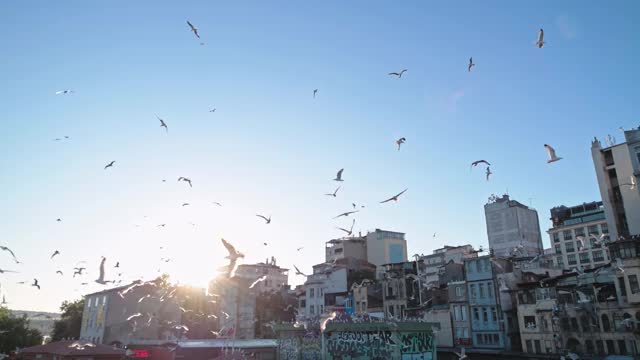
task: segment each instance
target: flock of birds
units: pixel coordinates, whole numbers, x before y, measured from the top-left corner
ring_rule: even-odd
[[[228,264],[222,269],[228,277],[234,277],[239,261],[246,256],[227,240],[221,239],[223,245],[229,253],[226,257]],[[98,266],[98,275],[94,282],[101,285],[114,284],[120,283],[112,279],[106,279],[106,258],[102,256]],[[485,176],[488,182],[492,174],[490,161],[482,159],[471,162],[471,169],[481,165],[486,165]],[[124,297],[134,289],[146,285],[153,285],[153,282],[144,282],[139,280],[132,283],[132,285],[119,292],[120,296]],[[547,163],[551,164],[561,160],[552,146],[544,144],[548,157]],[[333,219],[348,217],[361,211],[366,206],[359,207],[353,202],[353,209],[341,213],[333,217]],[[407,192],[408,187],[394,195],[379,202],[381,204],[398,202],[401,196]],[[540,29],[534,45],[542,49],[546,43],[544,39],[544,30]],[[12,249],[6,246],[0,246],[0,250],[10,255],[16,264],[21,264]],[[82,276],[87,268],[79,263],[73,269],[73,277]],[[350,228],[335,227],[346,235],[351,237],[356,221],[354,217]],[[388,75],[401,80],[409,69],[403,69],[399,71],[389,72]],[[84,342],[74,342],[70,347],[81,349],[93,346],[93,344]],[[173,287],[160,297],[163,301],[174,296],[177,288]],[[191,22],[187,21],[189,29],[197,39],[201,39],[199,31]],[[340,183],[344,182],[343,175],[345,169],[339,169],[333,181]],[[164,131],[169,133],[167,121],[159,116],[155,115]],[[394,141],[399,152],[407,140],[404,136]],[[271,216],[256,214],[267,225],[271,224],[272,220]],[[144,316],[140,313],[135,313],[128,317],[128,321],[134,322]],[[338,186],[334,191],[324,194],[329,197],[336,198],[342,187]],[[116,165],[116,160],[112,160],[104,166],[104,170],[113,170]],[[192,179],[180,176],[177,181],[193,186]],[[68,89],[57,91],[55,95],[70,95],[76,92]],[[323,321],[323,327],[327,321],[335,319],[336,313],[325,315]],[[265,280],[267,276],[260,276],[248,287],[252,288],[261,281]],[[40,290],[41,286],[38,279],[34,278],[30,286]],[[475,64],[471,56],[467,66],[467,72],[471,72]],[[468,358],[463,347],[460,353],[455,353],[461,360]],[[578,236],[577,240],[580,248],[585,248],[585,239]],[[55,250],[50,257],[52,261],[61,254],[60,250]],[[630,183],[624,184],[634,189],[637,185],[632,176]],[[13,270],[0,269],[0,275],[8,273],[17,273]],[[177,330],[188,331],[184,325],[174,325]],[[294,265],[297,275],[306,276],[298,267]],[[55,138],[54,141],[70,140],[69,135],[62,138]],[[142,302],[152,295],[147,294],[137,301]],[[313,89],[313,99],[318,95],[318,89]],[[3,294],[1,305],[7,305],[6,299]],[[55,272],[61,276],[65,275],[61,269]],[[118,261],[113,268],[117,269],[121,266]],[[218,202],[212,202],[218,206],[223,206]],[[602,239],[595,239],[596,243],[603,241]],[[215,107],[208,112],[216,112]],[[183,203],[182,206],[188,206],[190,203]],[[163,227],[167,224],[159,224],[158,227]],[[61,217],[55,220],[61,222]],[[301,246],[297,251],[303,250]],[[23,280],[20,284],[26,284]]]

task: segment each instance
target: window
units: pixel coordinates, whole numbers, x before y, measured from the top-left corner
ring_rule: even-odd
[[[493,321],[497,322],[498,320],[497,312],[495,307],[491,307],[493,319]]]
[[[574,228],[575,235],[576,237],[580,236],[584,237],[585,235],[585,233],[584,228],[576,228],[575,230]]]
[[[600,227],[602,234],[608,234],[609,232],[608,228],[608,224],[607,223],[603,223],[599,225],[601,226]]]
[[[546,318],[545,319],[544,315],[543,315],[538,318],[538,323],[539,323],[542,330],[548,330],[548,322]]]
[[[318,288],[319,297],[322,297],[323,295],[323,290],[321,287],[319,290]]]
[[[534,340],[535,348],[536,353],[542,353],[541,345],[540,340]]]
[[[553,233],[553,241],[556,243],[560,242],[560,240],[559,233]]]
[[[604,261],[604,255],[602,250],[597,250],[599,251],[593,251],[592,253],[593,261],[596,262],[600,262]]]
[[[388,305],[388,312],[390,317],[394,317],[394,307],[390,305],[389,307]]]
[[[488,316],[488,309],[485,307],[483,307],[482,310],[483,316],[483,320],[484,322],[488,322],[489,321]]]
[[[479,292],[480,298],[484,298],[485,297],[485,293],[484,289],[485,287],[483,283],[481,283],[477,286],[479,286]]]
[[[558,256],[556,257],[557,265],[561,268],[565,267],[564,266],[564,260],[563,256]]]
[[[571,330],[575,332],[577,332],[579,331],[578,322],[576,318],[575,317],[571,317],[573,318],[570,318],[571,324]]]
[[[632,294],[636,294],[636,293],[640,292],[640,286],[638,282],[637,275],[629,275],[629,280],[630,290]]]
[[[615,354],[614,340],[606,340],[607,349],[607,353],[610,354]]]
[[[467,309],[466,311],[467,307],[464,305],[462,305],[461,308],[462,321],[466,321],[467,319]]]
[[[605,352],[604,345],[602,340],[596,340],[597,353],[600,355],[605,355]]]
[[[594,354],[595,352],[593,341],[589,340],[586,340],[585,342],[588,355],[589,354]]]
[[[580,253],[579,256],[580,262],[581,264],[590,263],[589,254],[588,252],[583,252],[585,253]]]
[[[557,245],[553,246],[555,247],[555,253],[558,254],[562,254],[561,245]]]
[[[583,332],[586,333],[590,332],[590,324],[589,319],[586,315],[582,315],[580,319],[580,321],[582,329]]]
[[[474,320],[479,321],[479,309],[477,308],[473,308],[473,314]]]
[[[619,289],[620,287],[621,296],[627,296],[626,287],[625,280],[624,282],[624,277],[620,277],[619,279],[618,277]],[[639,315],[640,313],[640,312],[638,313]]]
[[[314,297],[315,293],[314,291],[316,290],[314,288],[310,288],[312,289],[309,289],[309,297],[312,298]]]
[[[599,225],[591,225],[589,226],[588,227],[588,234],[591,235],[599,235],[598,226]]]
[[[324,307],[323,305],[319,305],[319,314],[322,314],[324,311]]]
[[[604,332],[609,332],[611,331],[611,327],[608,316],[606,314],[602,314],[601,318],[602,322],[602,327]]]
[[[477,344],[483,344],[484,342],[483,343],[483,338],[482,334],[476,334],[476,340]]]
[[[310,305],[310,309],[309,311],[311,315],[314,315],[315,314],[314,309],[314,305]]]
[[[565,243],[565,249],[567,253],[570,253],[575,251],[574,242],[572,241],[570,241]]]
[[[561,319],[561,326],[562,330],[569,331],[570,331],[570,328],[569,319],[565,317],[564,317],[562,318]]]
[[[619,355],[620,354],[627,354],[626,344],[625,340],[618,340]]]
[[[549,340],[545,340],[545,345],[546,353],[552,353],[553,351],[552,346],[552,342]]]
[[[488,284],[487,282],[487,290],[488,296],[489,298],[493,298],[494,294],[494,290],[493,285],[490,281]]]
[[[526,329],[535,329],[536,327],[536,321],[535,316],[524,316],[524,324]]]
[[[456,292],[456,296],[459,297],[463,297],[464,295],[464,288],[460,286],[457,286],[455,290]]]
[[[454,320],[458,321],[461,320],[461,315],[460,306],[456,305],[453,306],[454,310]]]
[[[563,238],[566,242],[566,240],[571,240],[573,239],[572,232],[571,230],[566,230],[564,231],[563,232]]]
[[[574,254],[569,254],[571,255],[567,255],[567,261],[568,265],[576,265],[577,263],[576,259],[576,255]]]
[[[533,353],[533,349],[532,342],[531,340],[526,340],[526,344],[527,352],[529,353]]]
[[[474,299],[476,298],[476,295],[475,284],[470,284],[470,297]]]

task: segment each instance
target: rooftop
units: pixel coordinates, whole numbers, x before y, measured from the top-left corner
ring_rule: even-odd
[[[591,221],[604,219],[604,207],[602,201],[592,201],[594,202],[584,203],[580,205],[569,207],[562,205],[554,207],[550,211],[551,218],[550,219],[553,223],[553,227],[558,226],[571,225]]]

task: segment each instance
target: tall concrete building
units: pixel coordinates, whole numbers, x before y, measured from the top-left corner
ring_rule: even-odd
[[[429,255],[420,256],[420,259],[425,263],[425,271],[422,275],[425,283],[425,285],[433,285],[438,283],[440,278],[439,277],[442,267],[451,261],[462,264],[464,259],[467,258],[477,257],[477,251],[474,250],[473,246],[466,244],[468,245],[454,246],[445,246],[441,248],[433,250],[433,253]]]
[[[265,280],[258,282],[254,287],[259,293],[268,292],[278,292],[284,288],[288,288],[288,269],[277,266],[275,258],[271,257],[270,261],[268,258],[264,263],[250,264],[243,264],[239,265],[235,274],[236,277],[249,280],[252,282],[264,276],[266,276]]]
[[[333,262],[339,259],[348,258],[354,258],[362,260],[367,260],[367,236],[355,236],[351,237],[331,240],[325,243],[325,262]]]
[[[484,206],[489,246],[496,256],[533,256],[543,253],[543,248],[538,215],[536,210],[528,207],[514,200],[510,200],[508,194],[501,197],[493,196],[489,198],[489,202]],[[518,249],[518,251],[514,253],[514,249]]]
[[[375,229],[375,231],[367,233],[366,237],[367,255],[367,261],[377,266],[392,263],[399,263],[407,261],[407,244],[404,233]]]
[[[607,239],[609,232],[608,225],[606,220],[604,207],[602,202],[592,202],[570,207],[562,206],[555,207],[550,210],[552,226],[548,231],[555,256],[555,263],[561,268],[569,269],[579,267],[588,268],[603,265],[609,261],[607,252],[598,240],[603,236]]]
[[[640,235],[640,187],[631,187],[632,180],[640,183],[640,128],[624,132],[625,142],[618,144],[608,144],[611,145],[603,149],[599,140],[593,139],[591,151],[599,187],[609,228],[611,239],[616,239],[620,236]]]

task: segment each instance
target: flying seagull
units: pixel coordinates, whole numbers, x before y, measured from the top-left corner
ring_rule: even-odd
[[[476,65],[473,62],[473,61],[472,57],[470,57],[468,67],[468,72],[470,72],[472,67]]]
[[[99,275],[98,279],[95,280],[96,283],[103,285],[107,284],[109,282],[104,280],[105,276],[105,265],[106,259],[103,255],[99,268]]]
[[[485,163],[488,166],[492,165],[487,161],[485,160],[478,160],[476,161],[475,161],[471,163],[471,167],[475,167],[481,163]]]
[[[333,218],[334,219],[344,216],[346,217],[352,214],[359,212],[359,210],[355,210],[355,211],[344,212],[344,213],[338,215]]]
[[[315,98],[318,91],[318,89],[314,89],[313,92],[313,98]]]
[[[178,181],[182,181],[187,182],[190,186],[191,188],[192,186],[191,180],[185,177],[180,177],[179,176]]]
[[[324,195],[329,196],[337,197],[336,195],[338,191],[339,191],[341,187],[340,186],[332,193],[328,193]]]
[[[260,282],[266,280],[267,276],[268,275],[265,275],[255,280],[249,287],[250,289],[252,288]]]
[[[308,276],[306,275],[299,270],[296,265],[293,265],[296,271],[296,275],[306,276],[304,277]]]
[[[492,175],[493,174],[490,169],[490,167],[487,167],[486,170],[486,180],[489,181],[490,175]]]
[[[10,270],[8,270],[0,269],[0,274],[9,273],[18,273],[18,272]]]
[[[17,260],[17,259],[13,251],[9,248],[4,246],[0,246],[0,250],[9,252],[13,258],[14,262],[17,264],[21,263]]]
[[[260,214],[256,215],[256,216],[261,218],[265,220],[266,224],[270,224],[271,222],[271,216],[268,217],[268,218],[262,215],[258,215]]]
[[[187,22],[187,23],[191,30],[195,35],[197,38],[201,38],[200,37],[198,33],[198,30],[193,24],[188,21]]]
[[[397,72],[392,72],[387,75],[391,75],[396,76],[399,78],[401,78],[403,74],[404,73],[408,70],[406,69],[401,70],[403,71]]]
[[[537,47],[542,48],[543,47],[545,42],[544,41],[544,31],[542,28],[539,30],[538,39],[535,43],[534,41],[534,45],[539,46]]]
[[[75,278],[76,275],[82,275],[82,272],[87,268],[81,267],[79,268],[74,268],[74,272],[73,277]]]
[[[182,207],[191,205],[188,203],[184,203],[183,202]]]
[[[51,255],[50,259],[53,259],[55,256],[60,255],[60,252],[57,250],[56,249],[52,255]]]
[[[160,127],[164,127],[166,131],[167,132],[168,132],[168,128],[164,120],[162,119],[157,115],[156,116],[157,118],[160,122]]]
[[[342,175],[344,168],[343,168],[338,171],[335,179],[332,180],[336,181],[340,181],[339,182],[343,181],[342,176]]]
[[[237,268],[237,262],[238,258],[244,258],[244,254],[236,250],[234,246],[222,238],[221,240],[223,244],[229,253],[229,255],[225,258],[229,259],[228,272],[228,276],[229,278],[233,277]]]
[[[547,163],[550,163],[558,161],[562,159],[562,157],[557,157],[554,148],[547,144],[544,144],[544,146],[547,151],[549,156],[549,161],[548,159]]]
[[[403,145],[406,141],[406,138],[404,137],[402,137],[397,140],[396,139],[397,148],[398,146],[398,151],[400,150],[402,143]]]
[[[219,202],[214,202],[216,201],[212,202],[212,204],[222,207],[222,204]]]
[[[113,166],[115,162],[116,161],[111,161],[111,162],[107,164],[104,168],[106,170],[108,168]]]
[[[386,200],[379,202],[382,203],[386,203],[392,201],[397,202],[399,200],[399,196],[400,196],[408,190],[408,188],[406,189],[392,197]]]
[[[216,111],[216,108],[211,108],[213,109],[210,110],[208,111],[212,113]]]
[[[61,270],[57,270],[56,273],[62,276],[64,275],[62,271]]]
[[[60,222],[63,220],[61,218],[57,218],[56,221],[56,222]]]
[[[298,251],[299,251],[303,249],[303,247],[300,247],[295,250]]]
[[[76,92],[72,90],[59,90],[61,91],[56,91],[55,95],[66,94],[71,94]]]
[[[465,349],[463,346],[460,351],[460,353],[454,351],[454,353],[459,359],[457,360],[467,360],[468,358],[468,357],[465,353]]]
[[[355,223],[355,219],[353,219],[351,228],[349,230],[339,227],[336,228],[343,231],[349,236],[352,235],[353,231],[353,228]]]
[[[120,266],[119,262],[118,261],[114,267],[115,268],[119,268]]]
[[[40,285],[38,284],[38,280],[34,278],[34,283],[30,285],[35,287],[39,288],[37,289],[40,290]]]
[[[630,178],[630,183],[619,184],[622,186],[629,186],[630,191],[631,190],[635,190],[637,187],[637,181],[635,177],[636,176],[631,175]]]

